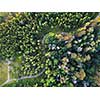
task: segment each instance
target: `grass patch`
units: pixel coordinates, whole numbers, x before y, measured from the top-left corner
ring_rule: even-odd
[[[7,70],[8,72],[7,64],[3,63],[5,62],[0,62],[0,85],[6,81],[7,79]]]

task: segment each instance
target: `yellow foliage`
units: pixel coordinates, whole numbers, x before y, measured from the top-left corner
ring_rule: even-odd
[[[58,34],[57,33],[56,38],[61,39],[63,39],[63,36],[61,34]]]
[[[100,16],[96,18],[96,22],[100,22]]]
[[[80,71],[75,73],[75,76],[81,80],[85,80],[84,79],[86,76],[86,74],[82,68]]]

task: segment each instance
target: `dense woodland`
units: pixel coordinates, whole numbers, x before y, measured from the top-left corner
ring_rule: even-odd
[[[99,13],[81,12],[68,12],[64,13],[56,12],[46,12],[36,13],[32,12],[14,13],[2,13],[4,12],[0,13],[0,86],[17,87],[71,87],[89,87],[100,86],[100,18]]]

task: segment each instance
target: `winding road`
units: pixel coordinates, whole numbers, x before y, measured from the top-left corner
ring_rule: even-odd
[[[8,76],[7,81],[5,81],[2,85],[1,83],[0,87],[2,87],[10,82],[17,81],[25,79],[29,79],[38,77],[43,74],[43,73],[45,70],[45,68],[43,68],[43,69],[39,74],[32,76],[24,76],[20,78],[16,79],[11,79],[10,76],[10,66],[9,66],[11,62],[9,60],[7,64],[8,64]]]

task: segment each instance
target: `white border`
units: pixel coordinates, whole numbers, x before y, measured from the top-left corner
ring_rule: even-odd
[[[100,88],[67,88],[63,87],[65,88],[0,88],[0,100],[99,100],[100,96]]]
[[[26,12],[24,11],[31,12],[69,12],[67,11],[72,12],[99,12],[100,10],[100,0],[0,0],[0,11],[13,12],[11,11],[16,12]]]

